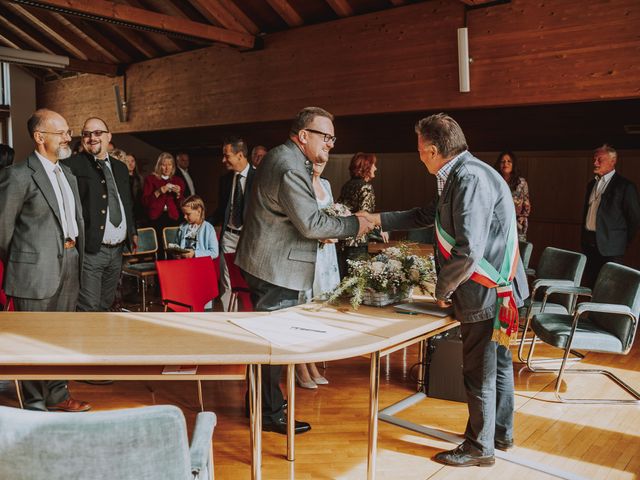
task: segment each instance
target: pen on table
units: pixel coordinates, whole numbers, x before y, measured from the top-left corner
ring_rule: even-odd
[[[308,331],[320,333],[328,333],[325,331],[319,330],[307,328],[300,327],[294,326],[289,327],[292,329],[304,330],[302,331]]]

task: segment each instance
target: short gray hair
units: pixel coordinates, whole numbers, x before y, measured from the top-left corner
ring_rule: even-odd
[[[450,158],[463,152],[468,149],[465,136],[459,124],[451,117],[444,113],[438,113],[422,119],[415,125],[415,132],[425,140],[435,145],[440,155],[445,158]]]
[[[319,107],[306,107],[298,112],[292,123],[290,131],[290,136],[294,136],[298,134],[300,130],[307,128],[313,121],[316,116],[325,117],[332,121],[334,120],[334,116],[329,112]]]
[[[608,154],[612,159],[617,160],[617,152],[613,147],[608,144],[605,143],[599,147],[594,150],[594,154],[596,154],[599,152],[603,152]]]

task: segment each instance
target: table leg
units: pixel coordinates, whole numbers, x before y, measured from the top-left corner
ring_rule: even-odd
[[[287,366],[287,394],[288,402],[287,425],[287,460],[291,461],[295,461],[295,448],[294,444],[295,434],[295,365],[291,364]]]
[[[378,422],[378,401],[379,387],[380,365],[380,352],[376,351],[371,354],[370,367],[370,394],[369,417],[368,461],[367,466],[367,480],[374,480],[376,467],[377,442]]]
[[[14,380],[14,381],[16,392],[17,397],[19,405],[19,408],[24,409],[24,403],[23,403],[21,387],[20,383],[18,380]]]
[[[250,441],[252,453],[252,480],[261,480],[261,435],[262,429],[261,378],[261,365],[249,365],[249,392],[250,414]]]
[[[426,391],[426,387],[424,384],[424,370],[425,366],[424,362],[424,358],[427,339],[418,342],[418,369],[417,376],[418,374],[417,391],[422,392]]]

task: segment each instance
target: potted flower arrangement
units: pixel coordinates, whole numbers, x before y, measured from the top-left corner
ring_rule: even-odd
[[[408,297],[415,286],[423,293],[433,294],[435,290],[436,277],[434,260],[432,256],[427,258],[409,253],[408,247],[402,246],[388,248],[368,260],[348,260],[349,268],[349,273],[335,289],[329,295],[328,302],[334,303],[343,296],[349,296],[351,304],[355,310],[363,303],[368,305],[383,306],[400,301]]]

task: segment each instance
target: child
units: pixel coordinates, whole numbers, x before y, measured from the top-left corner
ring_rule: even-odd
[[[180,254],[182,258],[191,258],[196,257],[209,256],[213,259],[217,258],[219,254],[218,242],[216,236],[214,228],[210,223],[204,220],[205,216],[205,208],[202,198],[196,195],[192,195],[182,202],[182,211],[185,222],[180,225],[179,230],[177,234],[176,241],[181,248],[189,250],[187,253]]]

